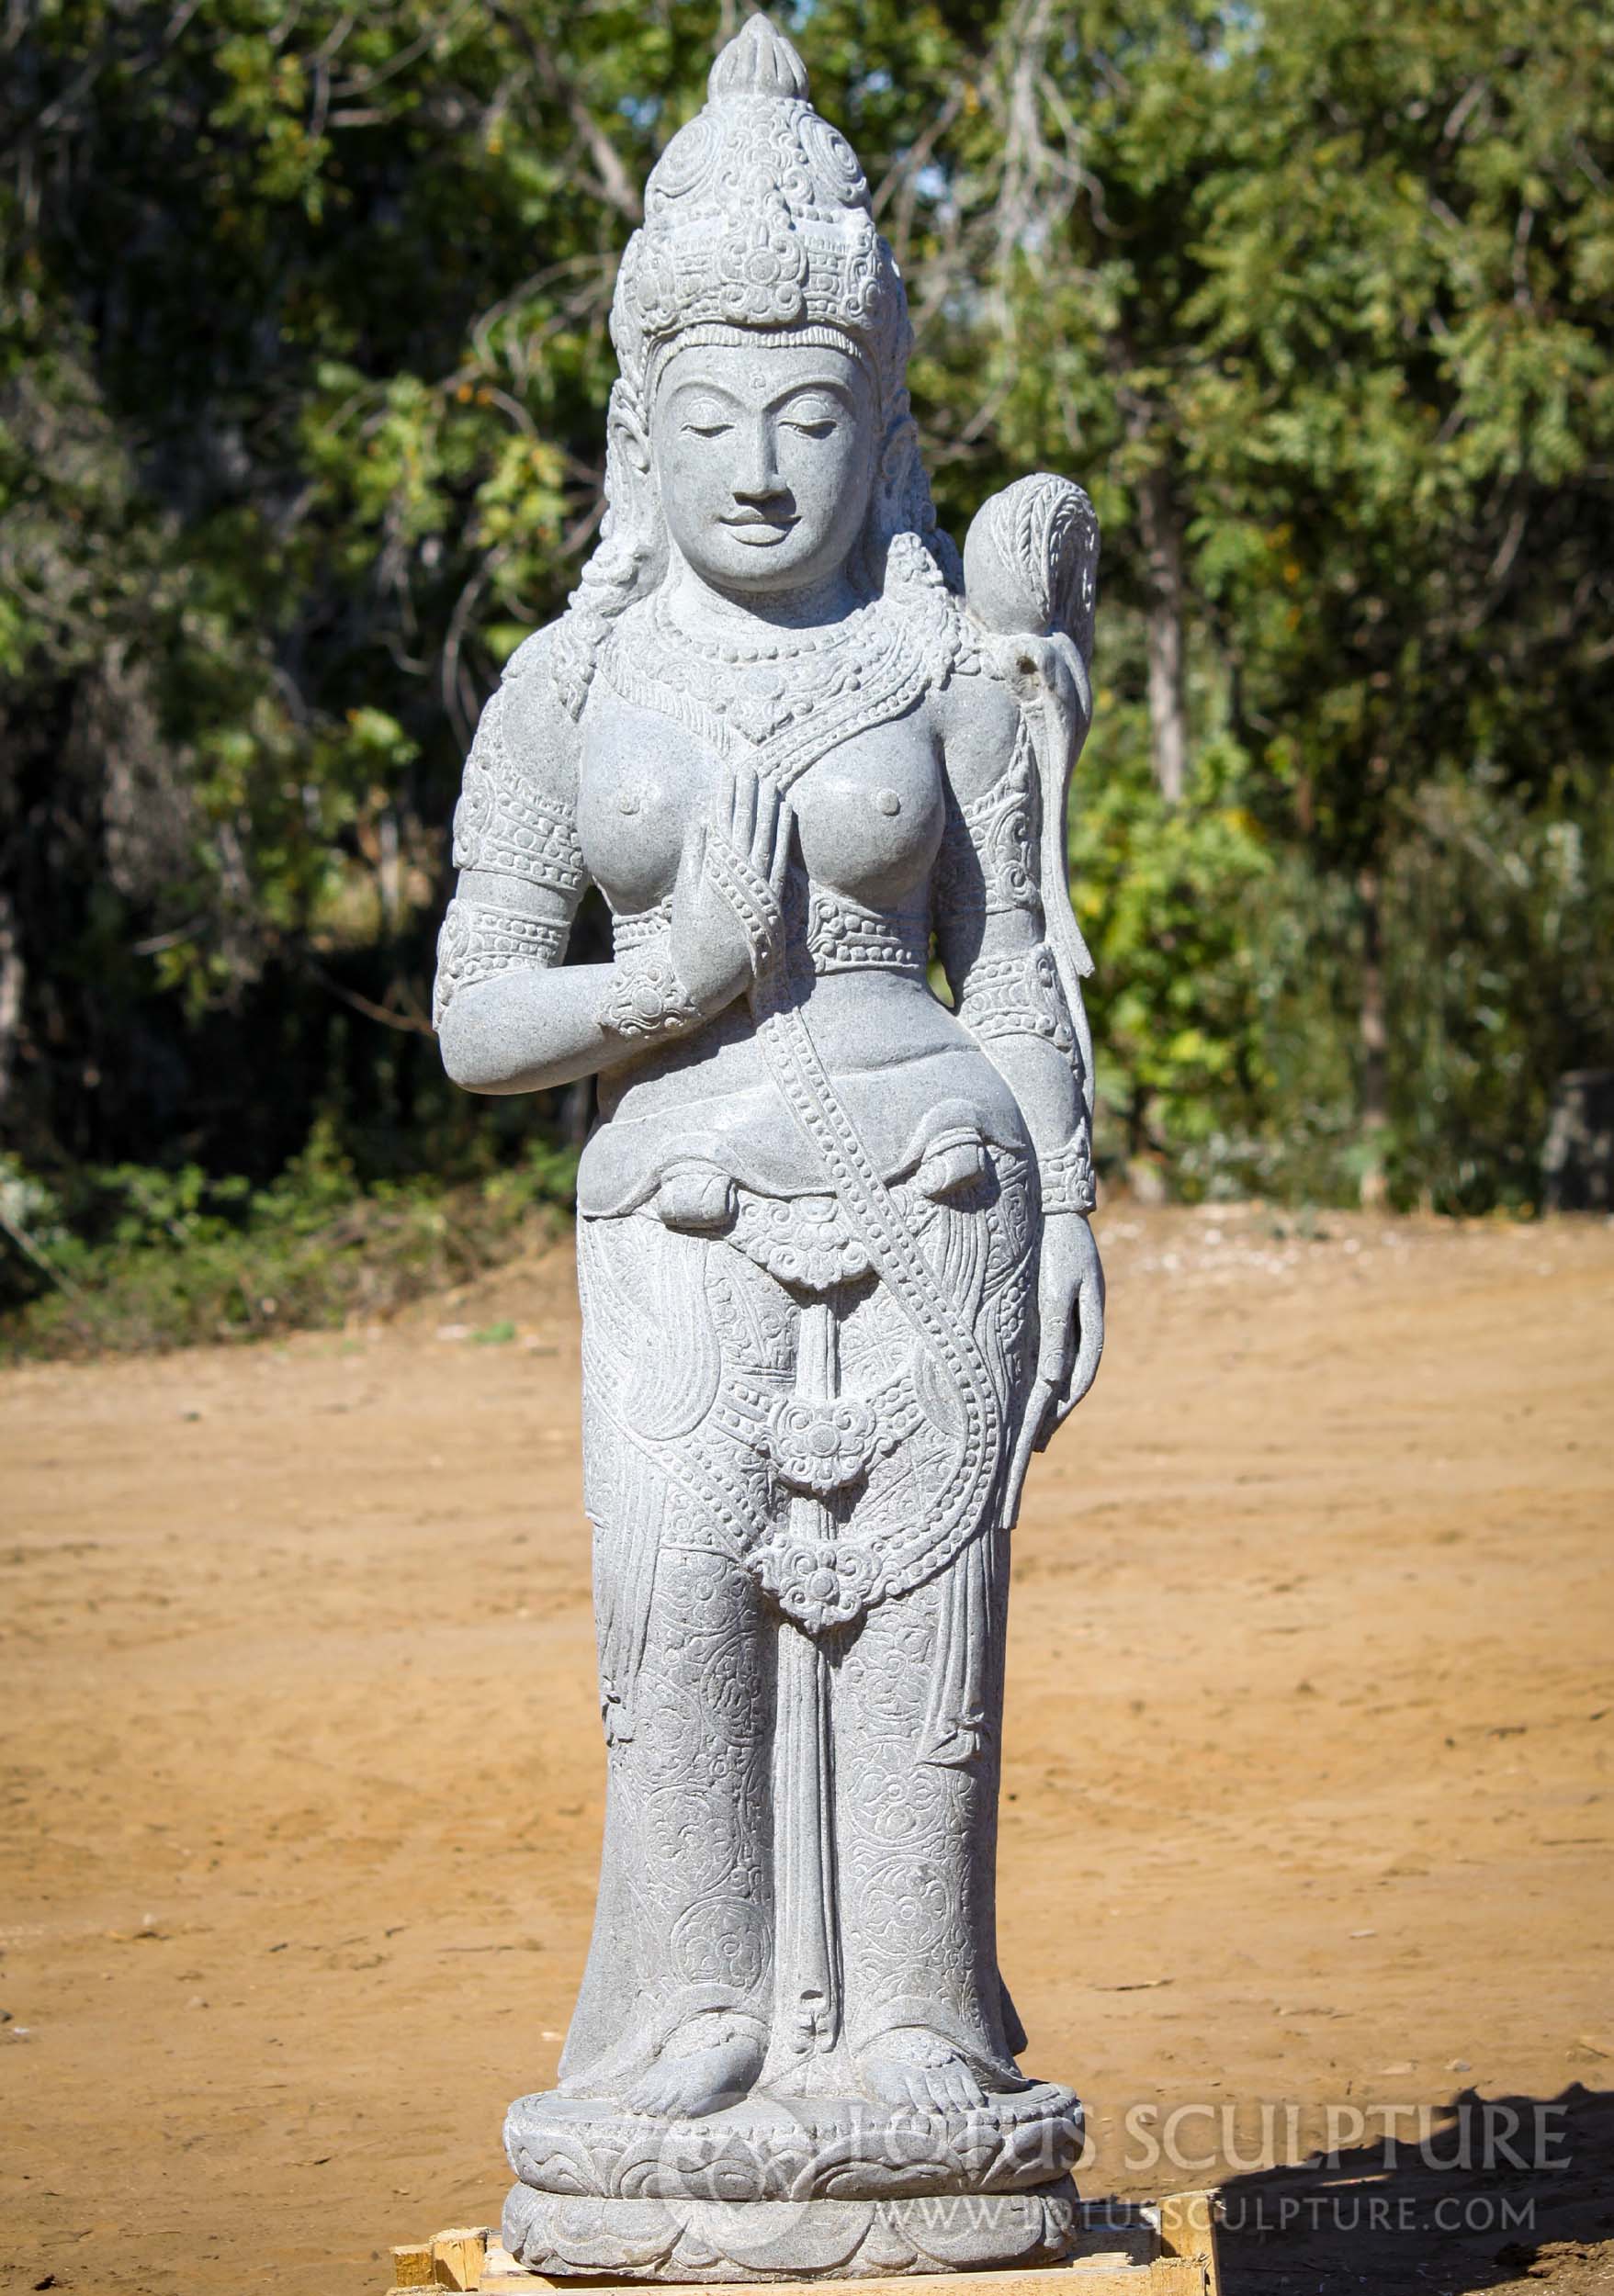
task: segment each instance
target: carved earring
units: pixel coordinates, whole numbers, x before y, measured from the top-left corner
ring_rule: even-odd
[[[615,445],[623,460],[642,477],[651,471],[652,457],[647,427],[623,383],[619,382],[612,390],[608,420],[608,443]]]

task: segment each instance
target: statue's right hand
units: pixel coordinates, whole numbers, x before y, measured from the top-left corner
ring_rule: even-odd
[[[685,836],[672,896],[671,937],[673,967],[695,1006],[708,1018],[746,992],[780,952],[783,923],[781,903],[795,818],[775,786],[745,765],[723,765],[711,803]]]

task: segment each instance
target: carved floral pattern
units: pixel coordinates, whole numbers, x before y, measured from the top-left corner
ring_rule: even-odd
[[[788,2115],[736,2106],[718,2115],[685,2122],[675,2133],[599,2102],[560,2100],[540,2094],[519,2099],[510,2109],[505,2133],[513,2166],[532,2189],[560,2198],[679,2198],[690,2194],[738,2202],[816,2198],[917,2197],[964,2181],[976,2192],[1008,2192],[1056,2182],[1067,2173],[1080,2146],[1080,2112],[1069,2089],[1039,2082],[992,2099],[987,2107],[940,2113],[926,2143],[909,2114],[891,2114],[859,2099],[798,2099]]]
[[[855,1281],[868,1274],[872,1264],[865,1245],[848,1231],[832,1197],[765,1198],[747,1192],[740,1200],[732,1237],[738,1247],[781,1282],[816,1294]]]
[[[949,823],[935,889],[939,904],[952,918],[999,915],[1019,909],[1041,915],[1042,904],[1035,861],[1039,823],[1034,759],[1022,724],[1015,750],[1005,771],[992,785]]]
[[[878,1563],[866,1547],[857,1541],[811,1537],[784,1528],[753,1550],[750,1563],[763,1589],[796,1624],[815,1634],[852,1622],[864,1612],[878,1584]]]
[[[700,1017],[673,965],[671,955],[657,951],[641,954],[635,963],[618,967],[600,1011],[601,1026],[626,1039],[682,1033],[697,1022]]]
[[[825,1496],[859,1483],[866,1475],[879,1431],[874,1412],[865,1403],[846,1398],[810,1399],[791,1395],[778,1399],[771,1414],[771,1445],[779,1479],[792,1489]]]

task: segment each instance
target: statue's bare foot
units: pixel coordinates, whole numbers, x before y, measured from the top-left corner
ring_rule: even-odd
[[[679,2043],[691,2038],[690,2029],[672,2036],[653,2065],[624,2093],[623,2102],[630,2111],[650,2117],[672,2119],[699,2117],[729,2107],[751,2090],[761,2070],[764,2054],[763,2037],[756,2028],[730,2026],[722,2037],[704,2046],[688,2047],[678,2054]]]
[[[880,2035],[876,2050],[862,2055],[859,2065],[865,2083],[879,2101],[924,2112],[965,2111],[984,2105],[988,2092],[962,2053],[920,2027],[896,2028]]]

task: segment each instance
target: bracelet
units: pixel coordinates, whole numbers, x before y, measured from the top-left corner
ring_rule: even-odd
[[[1064,1146],[1040,1161],[1043,1211],[1089,1214],[1096,1207],[1096,1191],[1088,1131],[1084,1123]]]
[[[652,954],[632,966],[619,966],[598,1014],[599,1024],[609,1032],[626,1039],[677,1034],[698,1024],[702,1018],[667,955]]]

